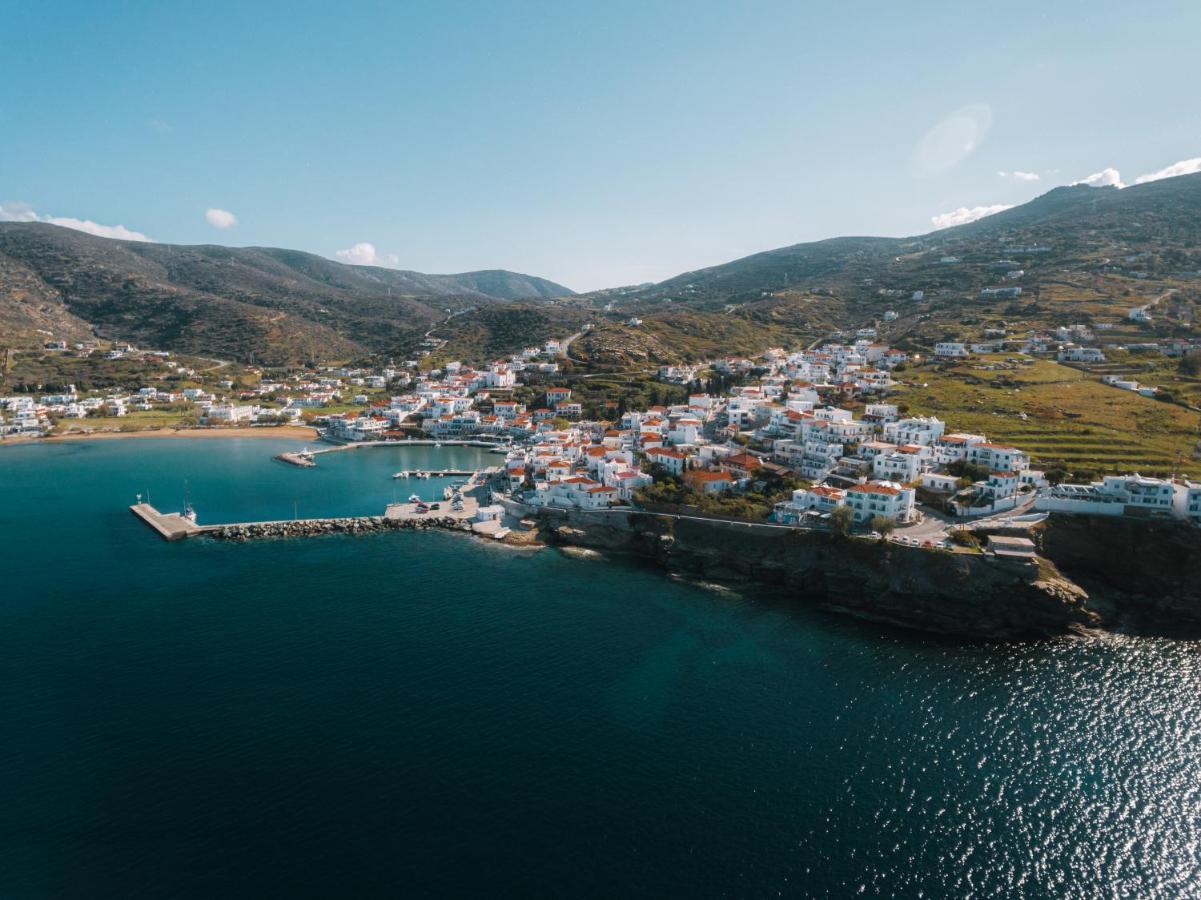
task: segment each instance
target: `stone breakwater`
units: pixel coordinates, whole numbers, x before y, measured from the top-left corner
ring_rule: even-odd
[[[285,521],[212,526],[203,531],[204,535],[215,539],[237,542],[270,538],[285,538],[328,535],[357,535],[399,530],[423,530],[438,529],[470,532],[470,523],[450,517],[440,517],[393,519],[381,516],[307,520]]]

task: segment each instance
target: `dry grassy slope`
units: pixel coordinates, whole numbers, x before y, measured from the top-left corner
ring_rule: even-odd
[[[344,265],[301,252],[266,248],[189,247],[109,240],[42,223],[0,223],[0,283],[21,286],[0,294],[0,338],[10,342],[29,341],[28,318],[28,296],[43,303],[56,301],[78,320],[89,322],[101,335],[166,349],[206,353],[249,361],[272,363],[339,358],[388,348],[445,317],[446,311],[505,302],[514,297],[569,293],[567,289],[542,279],[501,271],[435,275]]]
[[[73,341],[86,339],[93,334],[91,326],[68,310],[58,292],[48,286],[33,269],[18,262],[0,257],[0,327],[1,345],[35,346],[51,338]]]
[[[825,299],[817,305],[837,327],[862,326],[894,309],[901,317],[889,330],[892,339],[919,346],[947,335],[972,336],[986,320],[1020,320],[1025,327],[1041,328],[1083,320],[1116,321],[1132,306],[1147,303],[1166,290],[1201,291],[1201,173],[1124,189],[1058,188],[1022,206],[968,225],[910,238],[842,238],[782,248],[680,276],[650,287],[592,294],[595,303],[614,303],[618,311],[646,316],[665,309],[666,301],[698,311],[719,311],[730,305],[756,304],[767,298],[808,293]],[[1025,294],[1019,301],[979,299],[980,288],[1001,284],[1022,286]],[[1156,325],[1157,331],[1197,333],[1194,320]],[[1003,260],[1010,260],[1027,274],[1005,283]],[[916,290],[925,293],[920,301],[911,297]],[[1047,252],[1031,252],[1033,246],[1047,247]],[[1104,271],[1116,265],[1122,272]]]

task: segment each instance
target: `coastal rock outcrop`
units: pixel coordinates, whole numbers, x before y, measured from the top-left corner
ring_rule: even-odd
[[[1088,606],[1089,595],[1044,560],[1016,560],[975,553],[964,553],[908,547],[899,544],[727,522],[689,520],[654,514],[590,516],[586,513],[552,514],[543,521],[550,543],[634,553],[655,560],[673,572],[700,579],[718,581],[752,581],[774,586],[786,595],[858,617],[945,634],[992,638],[1043,636],[1082,631],[1101,625],[1102,618]]]
[[[1061,516],[1052,516],[1036,536],[1042,554],[1090,594],[1090,605],[1103,619],[1106,627],[1130,632],[1195,636],[1201,635],[1201,530],[1170,520],[1156,520],[1109,516]]]

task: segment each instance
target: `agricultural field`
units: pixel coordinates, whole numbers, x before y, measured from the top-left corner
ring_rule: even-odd
[[[995,355],[951,364],[935,363],[913,366],[898,374],[905,383],[892,397],[912,415],[935,415],[947,421],[949,430],[986,434],[996,441],[1011,443],[1029,452],[1035,465],[1044,469],[1062,468],[1078,477],[1136,471],[1150,475],[1163,475],[1178,471],[1201,477],[1201,413],[1102,384],[1097,376],[1047,360]]]
[[[1201,371],[1196,374],[1186,371],[1179,358],[1165,357],[1157,353],[1134,353],[1108,350],[1106,363],[1089,364],[1084,370],[1096,377],[1112,374],[1135,380],[1141,384],[1159,388],[1161,392],[1166,392],[1174,399],[1201,410]]]

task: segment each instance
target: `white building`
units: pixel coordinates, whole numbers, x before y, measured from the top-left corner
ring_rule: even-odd
[[[891,519],[898,523],[906,523],[914,519],[914,490],[892,482],[871,481],[851,486],[846,492],[846,503],[852,510],[854,523],[861,523],[869,521],[876,515]]]
[[[963,342],[939,342],[935,344],[935,356],[942,358],[960,358],[967,357],[969,354],[967,347]]]
[[[1110,515],[1140,514],[1147,515],[1182,516],[1188,512],[1188,488],[1165,479],[1143,477],[1137,474],[1131,475],[1105,476],[1101,481],[1088,484],[1062,484],[1041,489],[1036,496],[1035,507],[1037,510]],[[1178,489],[1184,494],[1183,502],[1177,498]]]
[[[1063,362],[1084,362],[1088,363],[1104,362],[1106,358],[1102,350],[1097,347],[1086,347],[1072,345],[1059,349],[1056,361]]]

